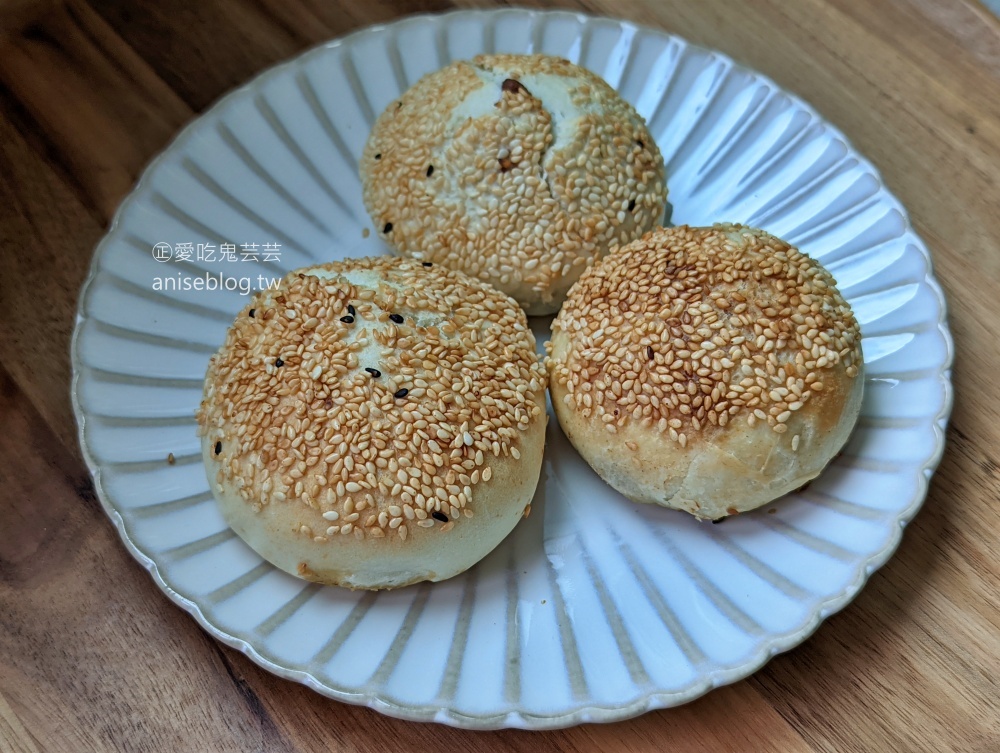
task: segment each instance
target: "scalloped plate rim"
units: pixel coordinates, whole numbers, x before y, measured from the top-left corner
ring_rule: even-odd
[[[510,8],[495,10],[457,10],[439,14],[429,13],[413,14],[388,22],[367,26],[340,37],[323,42],[261,71],[243,84],[221,96],[184,126],[143,169],[142,175],[116,211],[106,232],[95,248],[86,279],[81,286],[70,350],[72,369],[70,394],[81,450],[99,500],[130,554],[149,572],[157,586],[214,638],[237,650],[274,675],[300,683],[329,698],[365,707],[407,721],[434,721],[461,728],[484,730],[512,727],[533,730],[559,729],[582,723],[621,721],[655,709],[674,707],[693,700],[715,688],[747,678],[766,664],[772,657],[796,647],[809,638],[828,617],[842,609],[855,598],[872,574],[889,560],[899,546],[903,530],[925,502],[930,479],[944,454],[946,429],[953,406],[954,390],[951,379],[955,345],[947,323],[947,303],[941,286],[933,274],[933,262],[929,250],[914,229],[905,208],[888,189],[876,167],[860,153],[842,133],[799,96],[777,85],[771,78],[736,61],[725,53],[690,42],[675,34],[622,19],[570,11]],[[568,712],[549,715],[533,714],[514,709],[491,714],[470,714],[439,706],[404,704],[366,687],[354,692],[321,681],[307,671],[291,669],[275,662],[248,642],[213,625],[198,604],[179,593],[168,583],[155,561],[138,548],[127,533],[123,516],[112,506],[102,484],[101,468],[95,461],[86,442],[86,416],[80,404],[78,385],[85,367],[80,360],[79,337],[87,317],[88,298],[99,271],[101,252],[118,235],[123,214],[149,189],[148,177],[195,133],[205,119],[266,82],[316,56],[366,35],[380,33],[391,27],[431,22],[441,24],[457,18],[484,18],[497,15],[576,19],[579,23],[608,24],[656,35],[691,49],[703,51],[772,87],[817,121],[833,138],[838,139],[876,182],[879,192],[900,215],[904,225],[900,236],[917,248],[928,264],[922,283],[934,292],[941,312],[936,326],[947,351],[937,376],[943,393],[941,409],[931,422],[935,440],[932,454],[921,465],[916,491],[909,505],[892,520],[892,532],[883,548],[857,564],[852,582],[839,593],[822,600],[797,628],[770,636],[749,660],[714,669],[678,691],[648,691],[630,703],[611,706],[583,704]]]

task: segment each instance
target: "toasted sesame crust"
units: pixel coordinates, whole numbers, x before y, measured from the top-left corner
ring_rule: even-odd
[[[844,442],[860,407],[862,358],[858,323],[830,273],[810,257],[764,231],[733,224],[706,228],[679,227],[654,231],[612,254],[582,275],[553,324],[547,364],[558,417],[574,444],[592,449],[599,444],[605,457],[587,459],[618,479],[616,485],[634,499],[679,507],[704,517],[717,517],[761,505],[816,475]],[[736,477],[743,473],[748,484],[735,495],[723,484],[713,491],[687,475],[698,453],[715,453]],[[656,477],[649,466],[667,461],[676,466],[649,489],[640,480],[622,480],[630,473]],[[648,443],[667,446],[667,454],[646,456]],[[607,438],[598,441],[592,433],[603,432]]]
[[[447,265],[483,280],[512,295],[531,314],[553,313],[584,268],[616,245],[631,241],[662,220],[667,196],[663,160],[641,116],[600,77],[563,59],[541,55],[482,55],[470,61],[456,62],[423,78],[383,112],[373,127],[360,162],[364,201],[379,233],[400,254]]]
[[[537,480],[540,457],[520,462],[526,443],[540,456],[534,435],[543,434],[545,374],[535,354],[535,341],[522,312],[512,299],[460,273],[406,259],[380,257],[339,262],[289,273],[277,290],[259,293],[237,317],[220,351],[211,359],[198,418],[209,477],[224,509],[241,508],[226,518],[252,545],[274,534],[302,544],[291,561],[275,563],[306,579],[365,587],[403,586],[403,577],[438,579],[454,572],[392,573],[382,565],[374,583],[352,571],[350,559],[340,562],[322,548],[345,549],[344,540],[354,539],[387,555],[421,548],[412,542],[429,528],[444,533],[476,525],[477,501],[495,473],[511,465]],[[510,527],[530,500],[533,482],[507,503],[516,509]],[[491,501],[486,512],[495,519],[497,511]]]

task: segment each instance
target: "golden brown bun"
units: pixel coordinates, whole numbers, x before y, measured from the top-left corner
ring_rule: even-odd
[[[554,408],[563,431],[585,459],[610,484],[633,501],[658,504],[712,519],[757,508],[815,478],[846,442],[860,411],[863,387],[859,324],[828,273],[818,262],[764,231],[737,225],[719,225],[709,228],[681,227],[657,230],[618,250],[587,271],[570,292],[553,324],[547,364]]]
[[[382,257],[339,262],[291,272],[277,290],[258,293],[236,319],[221,350],[210,361],[199,418],[207,475],[226,521],[256,551],[279,568],[310,581],[369,589],[398,587],[424,580],[438,581],[462,572],[491,551],[513,528],[531,501],[540,471],[545,429],[545,378],[524,313],[512,299],[460,273],[406,259]]]
[[[613,246],[633,240],[662,221],[667,200],[663,160],[641,116],[600,77],[565,60],[543,55],[482,55],[470,61],[456,62],[423,78],[382,113],[371,131],[360,165],[365,204],[380,235],[401,255],[448,265],[476,277],[513,296],[531,315],[553,313],[583,269]]]

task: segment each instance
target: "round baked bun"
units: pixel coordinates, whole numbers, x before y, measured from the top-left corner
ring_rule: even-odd
[[[465,275],[434,265],[386,256],[337,262],[291,272],[275,290],[257,293],[237,317],[218,353],[211,358],[198,417],[207,476],[226,521],[257,553],[281,569],[310,581],[367,589],[393,588],[424,580],[439,581],[466,570],[498,545],[516,524],[531,501],[539,476],[544,443],[546,377],[524,314],[512,299]]]
[[[482,55],[470,61],[456,62],[421,79],[381,114],[370,133],[360,165],[364,201],[379,234],[401,255],[446,265],[487,282],[515,298],[530,315],[554,313],[583,269],[614,246],[632,241],[662,221],[667,200],[663,160],[640,114],[600,77],[564,59],[547,55]]]
[[[829,272],[810,257],[762,230],[722,223],[709,228],[680,227],[656,230],[615,252],[587,271],[572,289],[553,325],[547,362],[553,406],[566,436],[598,474],[631,500],[684,510],[700,518],[716,519],[756,508],[797,488],[819,474],[847,440],[860,410],[863,386],[860,327]]]

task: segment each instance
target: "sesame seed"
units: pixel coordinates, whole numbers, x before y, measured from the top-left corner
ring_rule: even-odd
[[[383,233],[387,233],[391,232],[393,228],[393,224],[390,222],[385,223],[385,224],[383,228]]]
[[[631,212],[635,209],[636,205],[636,201],[635,199],[631,199],[628,204],[627,211]]]
[[[434,171],[434,167],[433,165],[429,165],[427,169],[426,174],[427,177],[431,177]]]
[[[402,324],[404,320],[403,316],[394,313],[389,315],[389,319],[395,323]]]
[[[251,308],[249,312],[249,316],[252,318],[255,318],[255,310],[257,309]]]
[[[428,262],[424,261],[426,262],[422,262],[422,266],[426,268],[426,267],[430,267],[432,266],[432,262]]]
[[[859,325],[828,271],[800,251],[765,232],[736,225],[719,225],[709,228],[677,227],[657,230],[621,248],[590,268],[571,290],[552,326],[553,338],[567,338],[568,347],[558,359],[549,354],[548,367],[552,381],[565,388],[564,403],[602,423],[611,435],[633,422],[667,434],[683,446],[708,425],[723,427],[738,414],[752,427],[760,424],[780,434],[785,432],[793,411],[801,410],[824,386],[820,375],[836,369],[847,379],[857,376],[862,361]],[[645,351],[646,363],[638,369],[639,353]]]
[[[523,311],[512,300],[487,285],[469,281],[441,264],[427,270],[418,262],[391,256],[326,264],[332,275],[293,274],[267,295],[274,304],[261,310],[260,323],[243,316],[233,323],[225,343],[209,366],[209,378],[215,387],[197,415],[203,435],[209,428],[237,444],[227,446],[227,463],[219,463],[217,483],[237,483],[242,498],[255,510],[281,502],[308,507],[321,523],[306,535],[322,544],[335,533],[368,540],[398,529],[403,540],[409,522],[437,525],[433,512],[445,516],[444,526],[461,525],[471,516],[476,485],[491,478],[486,457],[517,457],[519,433],[544,417],[546,377]],[[396,332],[395,321],[375,313],[403,305],[421,320],[409,336]],[[342,272],[359,268],[391,279],[392,285],[354,284]],[[355,321],[370,320],[368,328],[329,327],[330,313],[347,310]],[[277,376],[267,353],[286,352],[297,366]],[[382,349],[380,369],[358,363],[369,343]],[[380,377],[388,390],[366,380]],[[221,439],[212,445],[221,456]],[[273,366],[286,365],[277,357]]]
[[[217,455],[221,454],[222,450],[222,445],[221,441],[217,441],[214,449],[215,455]]]
[[[376,153],[374,156],[375,161],[376,160],[380,160],[382,158],[382,154],[381,153]]]
[[[441,512],[437,511],[433,511],[431,514],[431,517],[441,522],[448,522],[449,518]]]
[[[366,148],[372,151],[382,142],[395,145],[383,165],[362,164],[364,201],[373,217],[399,216],[401,232],[393,239],[400,253],[447,259],[449,265],[493,284],[529,288],[536,299],[556,288],[555,309],[563,287],[576,278],[588,263],[608,252],[610,244],[628,241],[652,228],[666,201],[663,159],[651,141],[643,118],[600,77],[565,60],[539,55],[482,55],[471,61],[458,61],[421,79],[408,94],[405,112],[389,105],[373,126]],[[482,148],[495,150],[492,163],[474,150],[459,150],[447,167],[467,190],[429,194],[398,190],[429,169],[426,155],[448,146],[455,129],[446,125],[469,95],[491,85],[483,71],[502,80],[499,102],[482,114],[463,119],[463,127]],[[573,103],[587,112],[579,123],[534,96],[517,78],[538,73],[560,77]],[[621,193],[651,210],[641,212],[626,231],[619,227],[618,214],[629,202],[620,200]],[[442,233],[441,229],[462,228],[468,215],[484,217],[485,233]],[[517,262],[497,270],[483,264],[484,252]],[[650,146],[638,155],[623,132]],[[556,132],[565,127],[568,147],[555,148]],[[618,192],[617,202],[604,198]]]
[[[351,324],[355,322],[355,318],[349,314],[344,316],[340,317],[340,321],[347,324]]]
[[[501,85],[501,90],[507,92],[516,93],[527,92],[527,89],[518,80],[511,78],[506,78]]]

